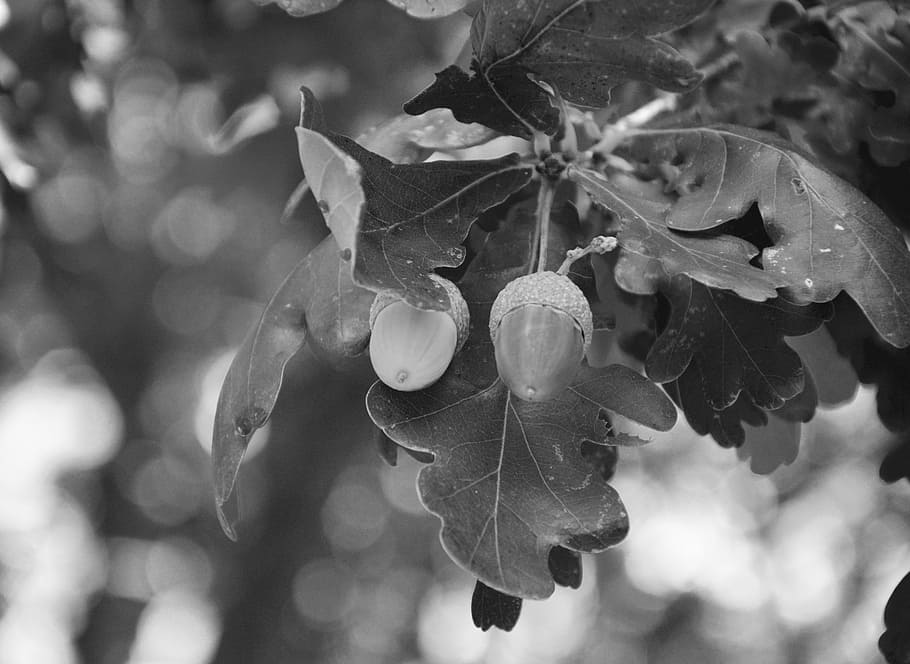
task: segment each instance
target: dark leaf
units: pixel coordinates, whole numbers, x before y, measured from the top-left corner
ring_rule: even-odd
[[[823,326],[806,335],[790,338],[787,342],[800,356],[812,375],[820,403],[829,406],[841,404],[852,399],[856,393],[859,384],[857,376],[849,361],[837,352],[836,346],[827,327]]]
[[[737,455],[742,460],[749,460],[750,468],[753,473],[764,475],[770,474],[781,466],[791,464],[798,456],[801,431],[801,423],[782,419],[773,412],[769,414],[767,423],[757,427],[745,424],[745,443],[737,448]]]
[[[449,371],[436,385],[417,393],[398,393],[377,382],[366,396],[371,417],[396,443],[435,454],[435,462],[420,472],[418,488],[424,505],[443,520],[442,542],[451,557],[494,588],[525,598],[543,598],[552,593],[553,581],[546,564],[547,551],[556,544],[578,551],[600,551],[624,539],[628,526],[627,514],[615,492],[596,475],[579,451],[584,440],[606,443],[632,443],[631,436],[607,437],[607,428],[599,416],[601,409],[612,409],[632,419],[666,431],[675,422],[675,410],[653,384],[627,368],[615,365],[602,370],[581,371],[579,378],[560,398],[542,404],[518,401],[499,380],[481,391]]]
[[[639,157],[679,164],[679,173],[674,185],[679,197],[666,214],[668,226],[683,231],[704,231],[743,215],[754,202],[758,204],[767,232],[774,245],[762,251],[762,266],[780,284],[784,284],[787,298],[801,304],[830,301],[843,290],[856,301],[882,337],[897,347],[910,345],[910,253],[902,235],[877,206],[847,182],[821,168],[789,144],[774,135],[742,127],[720,126],[716,127],[644,132],[633,139],[633,151]]]
[[[840,69],[843,74],[869,90],[889,90],[895,92],[897,108],[910,113],[910,32],[906,28],[908,19],[899,15],[898,11],[884,3],[867,2],[855,7],[849,7],[837,13],[834,19],[834,33],[842,48]]]
[[[695,432],[701,435],[710,435],[723,448],[736,448],[744,444],[746,435],[744,424],[760,428],[768,423],[767,413],[753,404],[746,394],[742,393],[736,401],[725,409],[716,410],[709,405],[704,392],[702,379],[696,366],[690,366],[679,378],[664,385],[667,392],[684,413],[689,424]]]
[[[605,481],[609,481],[614,476],[618,461],[618,448],[610,445],[602,445],[587,440],[582,442],[580,449],[580,453],[585,459],[594,469],[597,474]]]
[[[753,266],[748,262],[759,252],[751,243],[731,235],[700,235],[676,232],[667,226],[666,215],[671,202],[658,192],[646,197],[618,180],[610,180],[595,171],[585,168],[569,167],[569,178],[583,187],[596,203],[616,215],[622,223],[617,237],[622,249],[615,271],[616,282],[625,290],[639,294],[654,294],[663,276],[687,275],[708,286],[732,290],[744,298],[760,301],[775,297],[778,281],[773,275]]]
[[[907,574],[899,583],[889,599],[884,612],[884,621],[886,630],[879,639],[879,648],[889,664],[906,664],[910,659],[910,574]]]
[[[550,572],[552,573],[554,580],[558,585],[575,589],[579,588],[582,582],[582,568],[581,557],[579,553],[559,546],[555,546],[550,551],[548,561]]]
[[[480,123],[502,133],[530,139],[533,130],[553,134],[559,125],[559,111],[551,103],[549,94],[540,86],[528,78],[528,72],[520,70],[511,70],[491,79],[475,73],[469,74],[453,64],[437,74],[435,82],[404,105],[405,112],[412,114],[421,114],[434,109],[450,109],[458,120],[465,123]]]
[[[475,584],[471,605],[472,618],[475,626],[486,632],[491,627],[496,627],[505,631],[511,631],[518,621],[522,605],[522,599],[505,594],[486,585],[479,580]]]
[[[882,480],[888,483],[893,483],[903,478],[910,480],[910,435],[905,433],[887,453],[882,462],[879,471],[880,476]]]
[[[580,551],[599,551],[623,539],[628,526],[626,513],[618,497],[580,450],[586,444],[638,444],[640,440],[625,434],[610,435],[609,422],[601,413],[609,409],[658,430],[666,430],[675,423],[676,409],[654,384],[627,368],[615,365],[601,369],[581,367],[573,385],[554,401],[533,403],[516,400],[498,379],[487,327],[490,304],[506,282],[527,272],[533,228],[522,215],[513,215],[495,232],[490,234],[459,285],[471,309],[472,335],[441,380],[426,390],[410,393],[396,392],[377,382],[368,393],[367,406],[372,419],[394,440],[405,447],[435,454],[435,462],[421,471],[418,486],[424,505],[443,520],[442,543],[451,557],[488,585],[510,595],[539,598],[551,594],[554,582],[547,563],[549,549],[557,545]]]
[[[527,78],[531,75],[552,87],[567,101],[584,106],[603,107],[609,102],[610,89],[629,80],[643,81],[670,91],[687,91],[699,83],[702,75],[671,46],[651,38],[690,22],[714,0],[675,0],[671,2],[643,1],[634,4],[580,0],[539,0],[519,3],[487,0],[472,24],[473,75],[452,67],[438,74],[436,82],[406,106],[407,112],[418,112],[437,107],[449,107],[462,122],[482,122],[502,132],[530,138],[534,130],[552,134],[559,128],[558,115],[549,102],[547,93]]]
[[[746,301],[727,292],[710,289],[685,277],[675,277],[662,289],[672,305],[669,323],[651,349],[646,362],[646,371],[651,379],[661,383],[678,379],[691,365],[697,370],[707,402],[714,410],[722,410],[734,403],[744,390],[759,408],[775,409],[802,392],[804,387],[804,374],[800,357],[784,343],[783,336],[805,334],[821,326],[829,310],[822,306],[797,307],[779,299],[759,303]]]
[[[700,81],[701,76],[688,61],[668,45],[650,38],[686,24],[703,12],[714,0],[645,0],[634,3],[575,0],[542,0],[518,4],[486,1],[472,28],[473,49],[485,76],[489,78],[497,73],[520,67],[529,70],[555,88],[570,103],[601,108],[609,102],[609,92],[612,87],[629,80],[643,81],[667,90],[684,91],[690,89]]]
[[[307,178],[333,234],[344,252],[350,252],[355,283],[368,289],[394,291],[413,306],[428,309],[445,309],[449,299],[442,287],[431,280],[430,275],[436,267],[457,267],[465,257],[462,243],[474,221],[484,210],[501,202],[530,181],[533,169],[520,163],[517,154],[489,161],[436,162],[420,164],[394,164],[342,136],[320,132],[318,103],[308,90],[303,89],[303,122],[310,122],[297,128],[301,161]]]
[[[878,388],[876,397],[878,414],[883,424],[894,432],[910,429],[910,410],[907,406],[910,401],[910,348],[899,349],[885,344],[868,323],[854,303],[841,297],[836,303],[835,316],[826,326],[836,343],[838,352],[847,357],[854,368],[860,382],[876,384]]]

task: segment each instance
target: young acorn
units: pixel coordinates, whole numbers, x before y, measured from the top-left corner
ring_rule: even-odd
[[[494,345],[497,368],[501,378],[515,395],[527,401],[543,401],[553,398],[568,387],[576,373],[593,337],[593,320],[590,306],[580,289],[567,277],[551,271],[543,271],[517,278],[505,286],[494,301],[490,316],[490,332]]]
[[[468,336],[470,319],[467,303],[454,283],[435,274],[430,277],[444,288],[448,294],[450,305],[447,311],[420,310],[410,305],[390,292],[379,292],[373,301],[370,312],[370,324],[371,332],[369,352],[372,365],[379,379],[388,386],[399,391],[416,391],[430,386],[442,376],[457,351],[462,347]]]

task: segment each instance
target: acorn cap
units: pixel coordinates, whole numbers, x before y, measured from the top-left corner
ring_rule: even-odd
[[[457,333],[456,353],[462,348],[468,337],[470,329],[470,317],[468,305],[457,286],[451,281],[436,274],[429,274],[430,278],[444,288],[449,298],[450,307],[445,311],[455,322]],[[375,297],[370,308],[369,323],[371,331],[380,311],[390,304],[403,299],[393,291],[380,291]]]
[[[490,314],[489,326],[491,337],[495,340],[497,330],[503,317],[511,311],[524,305],[532,304],[552,307],[571,316],[582,332],[585,354],[590,346],[593,335],[593,318],[589,303],[580,289],[567,277],[551,271],[534,273],[514,279],[501,290],[493,304]]]

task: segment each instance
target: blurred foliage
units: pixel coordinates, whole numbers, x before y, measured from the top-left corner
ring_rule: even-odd
[[[223,538],[212,506],[208,449],[218,389],[242,337],[284,276],[327,233],[314,205],[305,202],[288,225],[277,222],[301,175],[293,132],[303,83],[322,100],[332,126],[355,136],[389,117],[460,55],[469,19],[459,14],[434,22],[417,21],[383,1],[349,0],[327,13],[301,20],[245,0],[0,0],[0,272],[0,571],[0,662],[8,663],[399,662],[875,662],[885,600],[910,564],[910,484],[882,488],[875,470],[891,441],[876,417],[875,391],[861,387],[840,409],[824,409],[804,431],[797,461],[767,477],[754,477],[736,455],[702,440],[683,425],[642,451],[624,453],[614,479],[632,516],[632,531],[624,546],[585,563],[581,589],[560,588],[547,603],[524,602],[521,620],[511,633],[476,631],[470,620],[473,579],[450,563],[437,542],[438,522],[419,505],[413,485],[419,463],[404,454],[389,468],[375,454],[377,435],[362,408],[369,366],[354,361],[340,376],[307,351],[292,361],[273,419],[253,443],[243,478],[248,528],[238,545]],[[724,3],[724,18],[768,15],[742,0]],[[633,86],[616,94],[618,107],[640,93]],[[879,173],[896,181],[905,164]],[[774,57],[752,42],[756,58]]]

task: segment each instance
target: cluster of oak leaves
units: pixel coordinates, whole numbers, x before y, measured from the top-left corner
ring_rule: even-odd
[[[449,66],[395,118],[355,141],[330,131],[316,98],[305,88],[298,139],[305,178],[332,233],[288,275],[238,354],[222,390],[213,442],[216,498],[222,524],[231,537],[238,519],[235,479],[247,442],[272,412],[286,362],[305,343],[336,361],[364,353],[370,340],[370,307],[377,294],[413,313],[450,311],[453,301],[436,274],[455,281],[471,315],[455,355],[453,342],[437,381],[404,392],[377,381],[366,395],[367,407],[392,458],[400,446],[427,463],[418,480],[423,505],[442,520],[442,543],[452,559],[479,578],[472,611],[478,626],[512,628],[523,598],[547,598],[556,583],[577,587],[581,580],[579,552],[597,552],[622,540],[629,526],[625,508],[610,484],[619,447],[647,442],[612,428],[613,413],[660,431],[673,427],[678,407],[695,430],[730,448],[744,445],[745,429],[773,421],[808,422],[820,400],[806,361],[784,341],[826,325],[846,355],[861,346],[899,364],[910,341],[910,253],[901,231],[856,186],[861,153],[887,167],[910,158],[910,11],[877,1],[811,7],[783,1],[738,19],[711,0],[520,0],[421,2],[442,14],[473,5],[471,71]],[[569,275],[593,306],[595,323],[613,327],[632,367],[579,360],[565,386],[543,401],[519,399],[499,376],[489,325],[491,305],[505,286],[535,270],[541,236],[546,267],[553,271],[569,249],[585,246],[596,235],[616,238],[616,252],[580,259]],[[650,124],[603,129],[578,109],[607,108],[612,88],[649,97],[659,90],[682,94],[677,111]],[[889,602],[881,647],[891,661],[905,661],[910,651],[910,575]],[[486,160],[423,160],[433,152],[454,153],[503,134],[533,140],[536,149]],[[878,400],[884,423],[896,428],[910,423],[888,399],[893,387],[882,381]],[[543,189],[556,193],[546,229],[538,224]],[[697,60],[723,62],[706,79],[682,52]],[[880,376],[867,368],[860,378],[876,382]],[[306,1],[288,3],[306,14]]]

